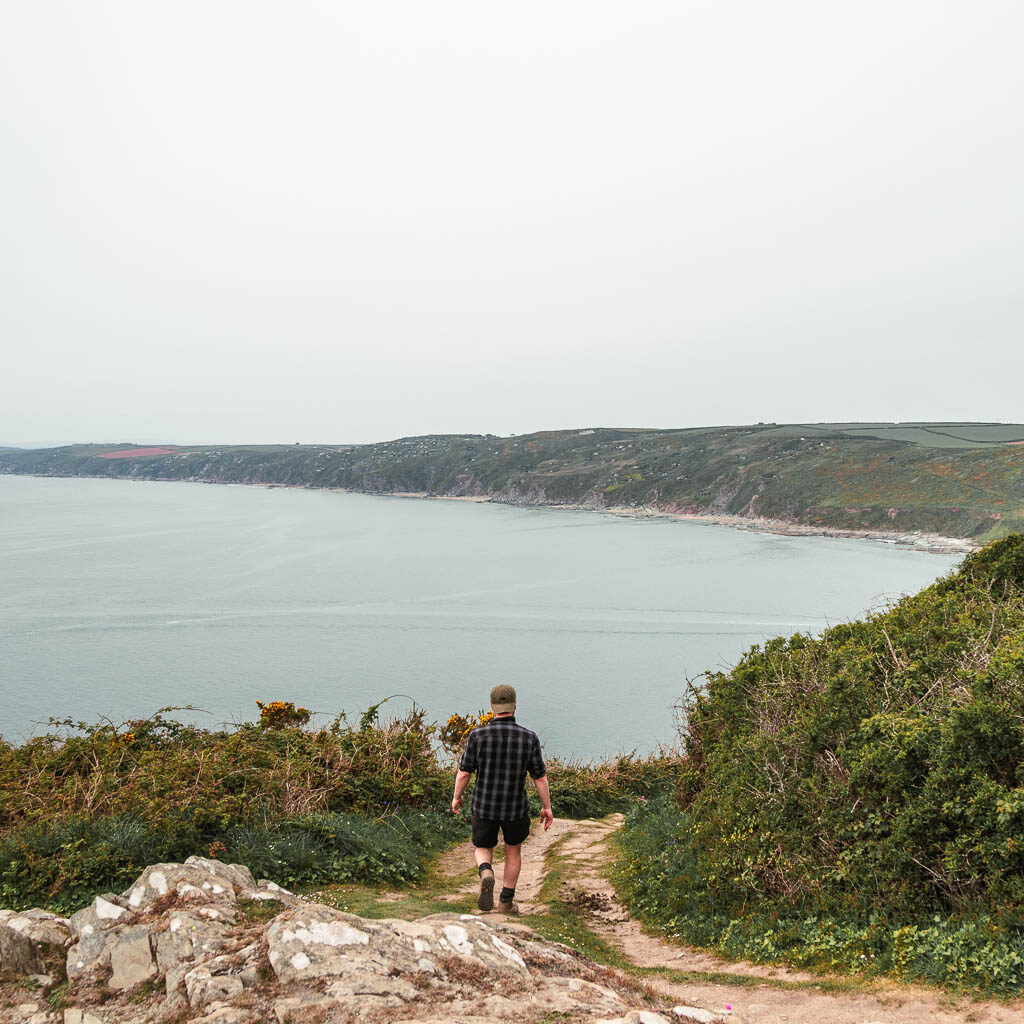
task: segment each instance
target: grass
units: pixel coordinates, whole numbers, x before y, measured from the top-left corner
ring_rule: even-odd
[[[561,897],[572,877],[564,861],[559,864],[559,853],[569,837],[563,837],[550,845],[545,854],[547,873],[540,891],[540,900],[549,907],[546,914],[529,916],[528,923],[543,938],[565,944],[598,963],[625,970],[632,966],[619,949],[602,938],[589,926],[581,913]]]
[[[456,887],[458,879],[429,876],[421,882],[408,884],[391,890],[402,894],[402,899],[383,898],[379,888],[366,885],[335,885],[302,893],[304,898],[332,906],[347,913],[370,919],[397,918],[408,920],[441,913],[470,913],[475,907],[475,896],[470,895],[454,900],[443,899]]]
[[[880,990],[887,987],[887,983],[881,983],[875,979],[823,976],[810,980],[793,980],[735,973],[726,971],[709,972],[705,971],[688,971],[662,967],[635,967],[627,968],[639,976],[656,976],[680,985],[703,984],[737,988],[769,988],[781,991],[818,991],[830,994],[839,994]]]
[[[236,903],[236,912],[241,923],[260,922],[269,921],[287,908],[283,903],[275,899],[239,899]]]

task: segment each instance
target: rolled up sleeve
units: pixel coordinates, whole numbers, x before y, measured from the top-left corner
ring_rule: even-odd
[[[546,775],[546,768],[539,741],[535,736],[533,743],[527,768],[531,778],[536,779],[540,778]]]
[[[478,754],[475,733],[470,733],[467,743],[459,764],[459,770],[464,772],[471,773],[477,769],[478,765]]]

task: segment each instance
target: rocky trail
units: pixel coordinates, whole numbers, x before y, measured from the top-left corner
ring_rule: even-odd
[[[621,903],[606,875],[614,855],[607,841],[622,824],[622,815],[613,815],[603,820],[557,820],[547,833],[535,831],[524,846],[523,866],[516,894],[524,925],[550,911],[541,894],[550,870],[556,867],[560,877],[557,898],[578,912],[592,932],[620,954],[626,963],[641,971],[643,984],[676,1002],[704,1008],[718,1015],[730,1007],[733,1017],[750,1024],[974,1024],[1023,1024],[1024,1000],[1013,1004],[957,998],[927,988],[882,981],[858,984],[778,967],[731,962],[646,932]],[[439,866],[442,873],[453,877],[464,874],[473,857],[469,845],[447,853]],[[459,899],[478,891],[475,877],[462,882],[450,898]],[[496,874],[500,886],[502,868],[496,864]],[[849,991],[829,991],[847,985]]]

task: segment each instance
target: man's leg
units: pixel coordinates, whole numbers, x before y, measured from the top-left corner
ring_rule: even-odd
[[[494,905],[493,894],[495,879],[493,871],[493,848],[475,847],[474,854],[480,880],[480,891],[478,897],[478,908],[485,912],[492,910]]]
[[[493,852],[498,840],[499,822],[482,819],[476,815],[472,817],[472,840],[474,848],[474,855],[480,879],[480,889],[477,905],[480,910],[484,912],[492,910],[494,906],[493,894],[495,882],[493,870]]]
[[[507,889],[514,890],[516,886],[521,869],[522,859],[522,843],[514,845],[506,844],[504,848],[505,852],[504,859],[503,886]]]
[[[522,843],[513,845],[505,844],[505,851],[503,882],[503,887],[499,896],[499,911],[504,913],[515,914],[519,912],[518,906],[514,903],[515,889],[521,869],[522,859],[521,855]]]

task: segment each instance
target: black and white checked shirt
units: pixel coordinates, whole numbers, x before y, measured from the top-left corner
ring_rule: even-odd
[[[546,771],[539,740],[535,733],[521,726],[511,717],[494,718],[488,725],[475,729],[470,733],[459,767],[461,771],[477,774],[470,812],[479,818],[501,821],[520,819],[529,815],[529,808],[525,787],[526,772],[534,779],[544,776]]]

